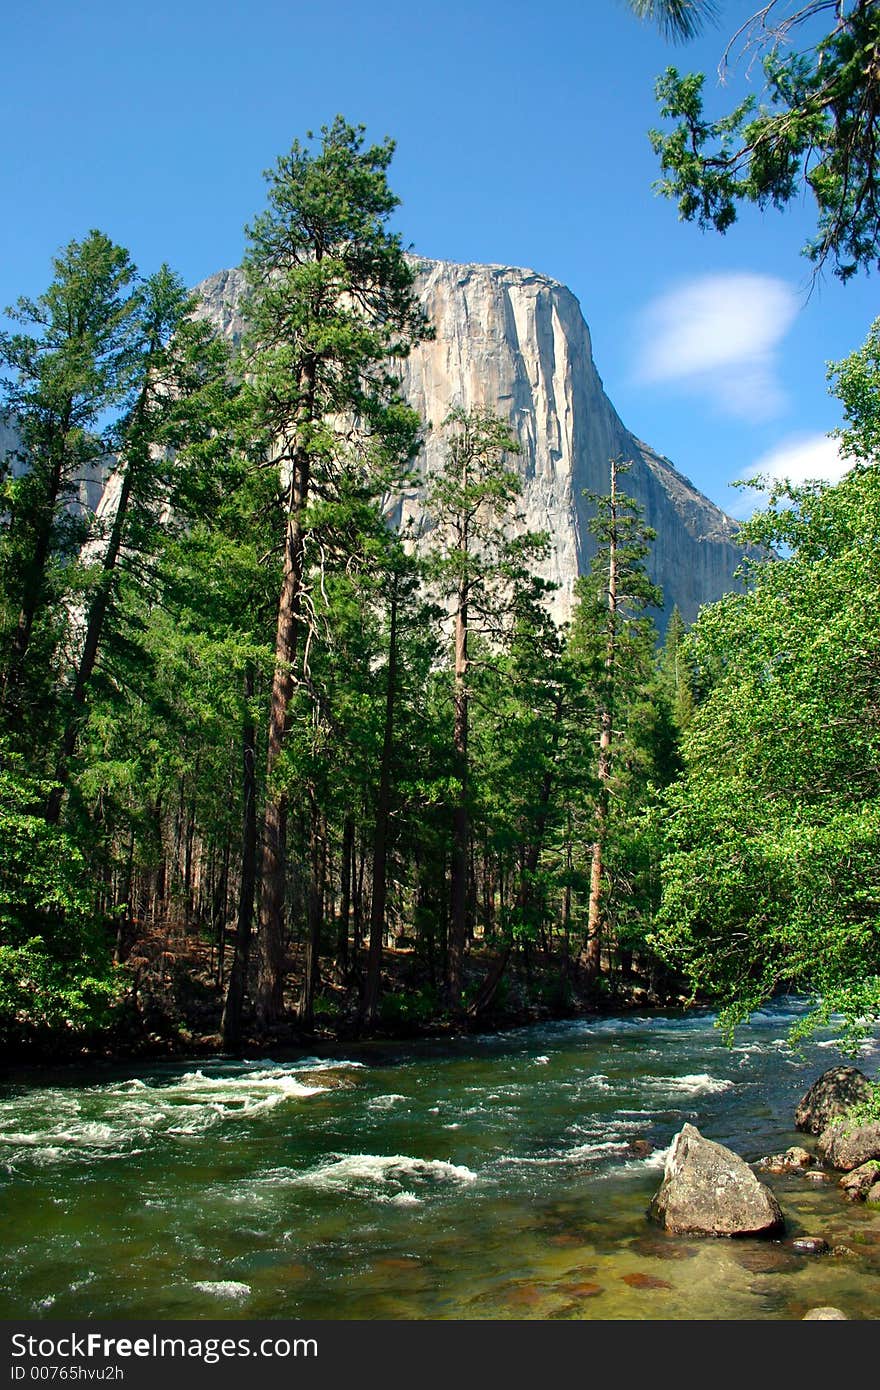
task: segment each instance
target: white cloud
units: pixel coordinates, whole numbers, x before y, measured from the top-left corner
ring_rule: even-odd
[[[799,302],[795,291],[781,279],[749,273],[707,275],[685,282],[650,303],[642,315],[637,372],[641,381],[652,384],[676,384],[705,396],[727,415],[764,420],[780,413],[787,403],[778,374],[779,346],[798,312]]]
[[[787,480],[795,486],[814,479],[833,483],[838,482],[852,465],[852,460],[841,455],[839,441],[824,434],[791,437],[764,454],[741,472],[740,480],[747,482],[760,476],[772,481]],[[751,489],[739,489],[737,502],[729,509],[737,517],[748,516],[761,502],[761,494]]]

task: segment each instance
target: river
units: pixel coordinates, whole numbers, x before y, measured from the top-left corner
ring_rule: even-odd
[[[707,1012],[646,1014],[547,1024],[453,1041],[374,1045],[319,1057],[105,1066],[18,1075],[0,1088],[1,1317],[397,1319],[798,1319],[813,1304],[837,1304],[852,1318],[876,1317],[880,1299],[880,1215],[844,1202],[836,1186],[793,1176],[771,1179],[792,1234],[820,1234],[851,1253],[801,1257],[783,1242],[670,1239],[646,1221],[645,1209],[662,1176],[664,1152],[685,1119],[751,1161],[800,1141],[791,1118],[798,1098],[821,1071],[841,1060],[830,1031],[795,1055],[784,1041],[798,1005],[784,1002],[757,1015],[728,1049]],[[866,1043],[860,1065],[875,1074],[880,1047]]]

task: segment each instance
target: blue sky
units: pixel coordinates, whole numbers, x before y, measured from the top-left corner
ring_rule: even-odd
[[[341,113],[377,138],[390,134],[398,142],[390,182],[403,201],[396,220],[406,242],[428,257],[529,266],[565,282],[580,299],[605,387],[627,426],[665,454],[711,498],[737,515],[749,506],[728,484],[762,466],[798,475],[834,470],[836,452],[823,436],[839,423],[839,407],[826,393],[826,364],[861,344],[878,309],[874,280],[864,277],[844,288],[830,274],[810,291],[810,265],[798,252],[811,228],[809,205],[780,214],[748,212],[724,238],[678,222],[675,208],[651,191],[658,169],[645,132],[657,122],[652,83],[667,64],[707,71],[718,111],[740,94],[742,75],[715,94],[715,69],[727,38],[757,3],[721,3],[721,23],[695,44],[673,48],[616,0],[477,0],[419,7],[410,0],[327,0],[324,5],[288,0],[153,0],[149,6],[120,0],[5,0],[0,117],[6,136],[0,155],[7,214],[0,222],[0,306],[45,288],[58,247],[96,226],[126,246],[145,272],[166,259],[190,284],[241,259],[244,224],[263,206],[263,171],[297,138]]]

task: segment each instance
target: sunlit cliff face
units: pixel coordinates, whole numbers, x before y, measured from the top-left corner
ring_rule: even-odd
[[[438,467],[444,446],[441,425],[452,406],[484,406],[509,421],[522,449],[516,462],[523,476],[522,528],[550,533],[552,545],[539,573],[559,586],[549,603],[559,622],[570,617],[573,583],[588,567],[593,545],[587,529],[592,506],[583,491],[607,492],[610,458],[633,461],[623,488],[643,506],[647,523],[658,532],[647,568],[664,593],[666,614],[677,603],[686,621],[692,621],[701,605],[734,588],[733,574],[742,557],[735,543],[736,524],[703,496],[663,458],[627,431],[606,395],[592,357],[589,331],[576,298],[560,283],[527,269],[420,260],[416,288],[435,331],[434,339],[418,345],[399,366],[404,395],[426,423],[425,444],[415,470],[422,479]],[[217,273],[199,286],[206,314],[228,340],[237,341],[243,330],[244,275],[233,269]],[[418,484],[387,503],[387,515],[395,525],[419,519],[423,488]]]

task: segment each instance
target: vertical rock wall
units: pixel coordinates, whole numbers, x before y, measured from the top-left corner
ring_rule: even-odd
[[[436,467],[444,448],[439,427],[452,406],[487,406],[509,421],[522,448],[518,461],[523,477],[526,526],[551,533],[552,549],[543,574],[560,586],[551,604],[556,618],[563,621],[570,615],[573,583],[587,568],[594,545],[587,529],[592,508],[583,491],[608,492],[609,459],[616,457],[634,461],[622,487],[644,506],[647,521],[657,532],[648,569],[664,593],[666,614],[677,603],[686,621],[693,621],[701,604],[715,600],[732,588],[741,553],[735,542],[736,524],[701,494],[670,463],[628,432],[605,393],[593,360],[589,331],[576,298],[560,283],[526,269],[419,260],[418,291],[435,330],[435,339],[418,346],[400,368],[405,396],[429,426],[417,467],[422,478]],[[223,334],[234,341],[242,331],[243,275],[234,270],[218,272],[199,287],[207,313]],[[397,524],[419,515],[422,490],[417,486],[389,502],[388,515]]]

